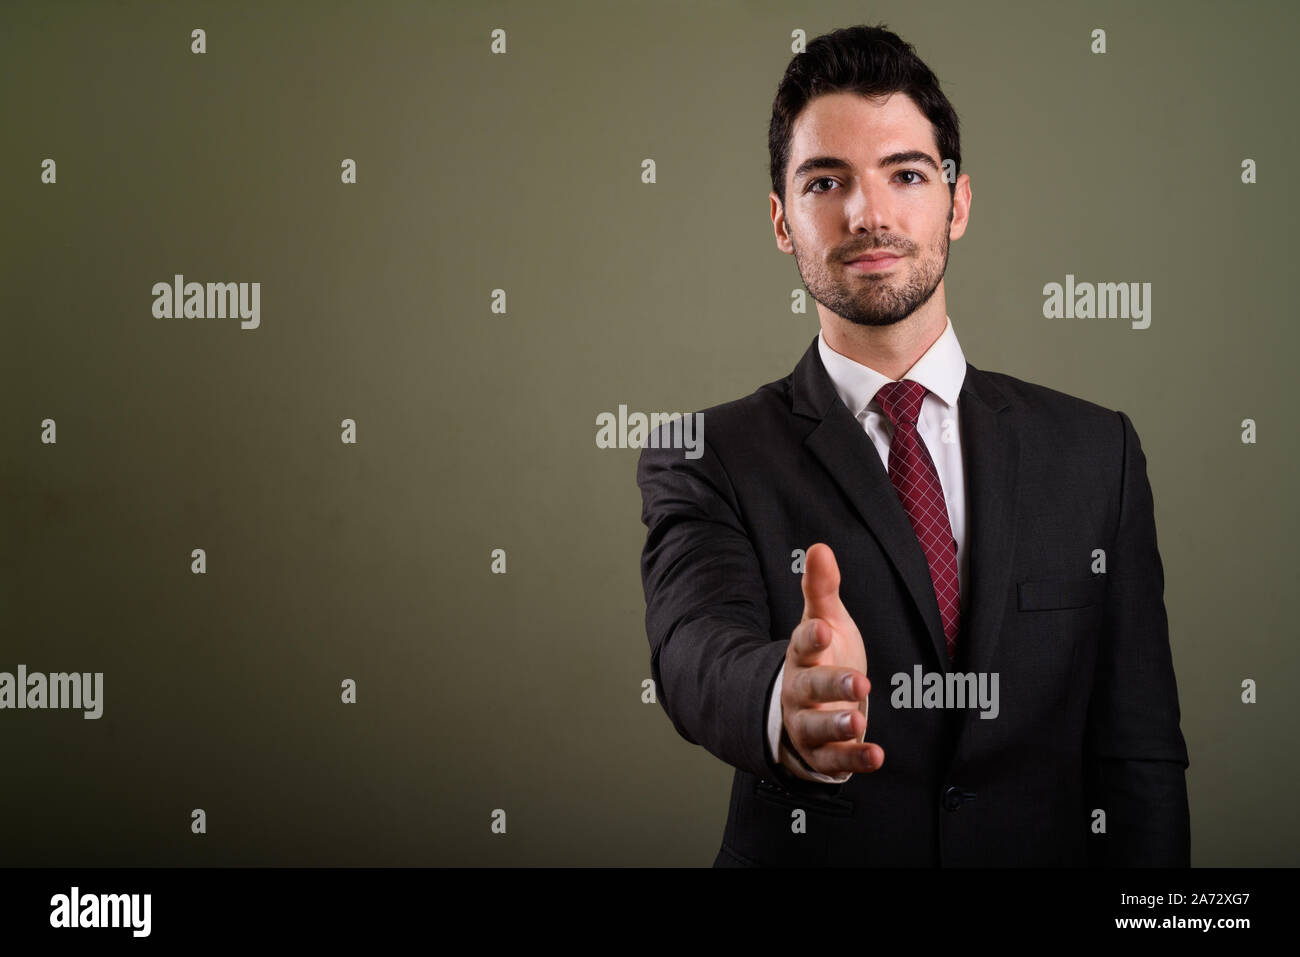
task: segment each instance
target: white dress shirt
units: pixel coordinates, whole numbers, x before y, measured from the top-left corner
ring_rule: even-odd
[[[966,373],[966,362],[948,316],[943,333],[901,378],[918,382],[928,390],[923,399],[917,429],[937,469],[957,547],[959,590],[965,606],[967,571],[966,494],[957,401]],[[821,360],[845,406],[853,413],[876,448],[887,473],[892,424],[874,397],[881,387],[894,380],[831,349],[819,333],[818,346]],[[770,701],[767,734],[770,752],[774,759],[801,778],[811,775],[781,741],[783,718],[781,702],[784,662],[776,677]],[[842,783],[852,777],[852,771],[835,776],[812,772],[811,779],[827,783]],[[862,635],[869,656],[872,636]]]

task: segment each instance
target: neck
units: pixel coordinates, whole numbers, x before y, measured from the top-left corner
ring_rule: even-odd
[[[888,326],[865,326],[853,323],[819,306],[822,334],[831,349],[894,380],[899,380],[943,333],[946,325],[946,307],[938,290],[926,304],[903,320]]]

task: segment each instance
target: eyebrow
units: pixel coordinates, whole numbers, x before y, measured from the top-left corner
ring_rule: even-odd
[[[793,176],[793,182],[797,182],[808,173],[818,170],[835,170],[846,171],[854,168],[847,160],[833,156],[818,156],[807,159],[798,165]],[[939,172],[939,167],[932,155],[920,150],[910,150],[887,154],[881,157],[878,163],[881,168],[909,163],[919,163],[931,167],[935,172]]]

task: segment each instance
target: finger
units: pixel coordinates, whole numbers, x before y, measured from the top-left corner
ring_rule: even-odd
[[[790,648],[790,654],[797,666],[805,668],[817,665],[822,651],[831,643],[831,630],[827,624],[816,619],[809,619],[800,624],[792,633]]]
[[[805,600],[803,619],[823,618],[836,628],[852,627],[852,620],[838,595],[841,578],[833,551],[830,547],[822,543],[816,543],[809,548],[805,557],[805,567],[801,585]]]
[[[791,739],[802,752],[812,752],[826,744],[841,741],[854,741],[861,742],[866,728],[866,716],[858,709],[817,709],[805,708],[795,712],[790,725]]]
[[[867,697],[870,690],[870,681],[865,675],[851,668],[818,665],[799,669],[791,680],[790,697],[795,709],[800,709],[824,702],[860,702]]]
[[[855,773],[868,773],[878,770],[884,762],[884,751],[879,745],[871,742],[836,742],[826,744],[813,750],[808,758],[809,765],[821,773],[835,775],[848,771]]]

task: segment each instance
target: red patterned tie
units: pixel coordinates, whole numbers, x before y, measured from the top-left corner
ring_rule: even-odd
[[[917,382],[904,380],[885,384],[875,397],[894,427],[888,459],[889,475],[920,542],[928,562],[946,639],[949,661],[953,662],[960,610],[957,567],[957,551],[937,470],[916,426],[926,388]]]

